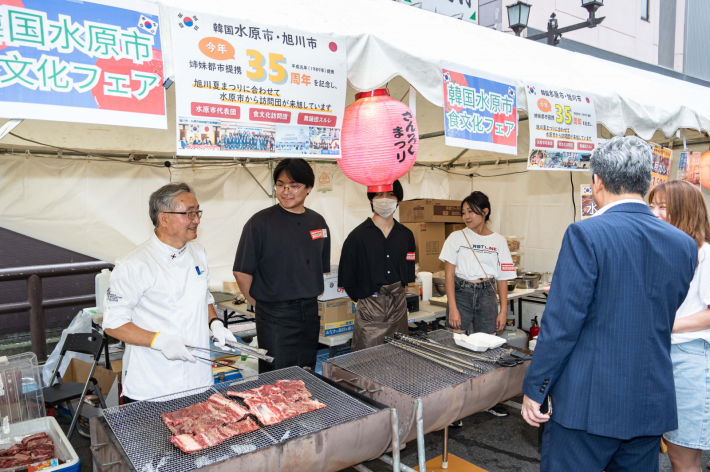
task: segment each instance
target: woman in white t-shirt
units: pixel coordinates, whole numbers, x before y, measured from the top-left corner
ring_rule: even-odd
[[[516,278],[516,273],[506,239],[488,228],[486,223],[489,219],[491,210],[489,199],[483,192],[475,191],[463,200],[461,206],[462,218],[467,227],[463,230],[454,232],[447,238],[439,258],[445,262],[445,284],[448,301],[447,318],[447,326],[456,329],[468,330],[473,322],[473,332],[483,332],[492,334],[503,329],[506,323],[507,307],[507,280]],[[497,285],[502,303],[498,309],[494,285]]]
[[[690,183],[676,180],[655,187],[649,194],[650,207],[656,216],[684,231],[695,240],[699,248],[698,263],[686,298],[676,314],[671,336],[671,359],[673,364],[678,420],[678,429],[663,434],[668,447],[668,453],[674,472],[701,471],[701,452],[710,448],[710,308],[710,225],[706,203],[702,193]]]

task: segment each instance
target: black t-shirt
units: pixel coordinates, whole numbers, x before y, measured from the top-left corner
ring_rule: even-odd
[[[379,290],[382,286],[400,282],[404,285],[415,281],[415,255],[416,245],[413,232],[395,220],[394,225],[387,238],[369,217],[367,220],[353,230],[346,239],[343,246],[338,271],[338,286],[343,287],[352,300],[356,301],[368,297]]]
[[[324,292],[323,274],[330,271],[330,231],[323,217],[311,209],[305,209],[305,213],[297,214],[287,211],[277,204],[255,214],[245,225],[239,243],[233,268],[234,271],[249,274],[253,276],[250,294],[256,301],[277,302],[316,297]]]

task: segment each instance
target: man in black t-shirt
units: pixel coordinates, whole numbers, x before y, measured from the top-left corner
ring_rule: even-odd
[[[352,231],[344,242],[338,272],[338,283],[357,304],[352,344],[353,351],[383,344],[383,338],[398,332],[406,334],[408,330],[407,311],[404,286],[415,281],[415,240],[412,232],[394,219],[394,212],[403,198],[403,190],[400,182],[395,180],[392,191],[367,194],[373,209],[374,215]]]
[[[257,336],[260,348],[267,349],[270,356],[274,357],[273,365],[259,360],[259,371],[263,372],[292,366],[315,367],[320,325],[318,313],[317,297],[324,292],[324,273],[330,272],[330,232],[325,220],[320,214],[304,207],[305,200],[314,186],[315,175],[309,164],[304,159],[284,159],[276,167],[273,174],[278,204],[257,213],[248,221],[243,230],[234,262],[233,272],[241,292],[255,308]]]

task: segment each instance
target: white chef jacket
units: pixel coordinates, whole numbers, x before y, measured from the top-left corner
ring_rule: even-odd
[[[209,291],[209,276],[206,252],[202,246],[194,242],[189,242],[180,250],[164,244],[154,234],[150,239],[124,257],[117,260],[111,276],[104,303],[103,329],[116,329],[129,322],[143,329],[180,337],[186,345],[209,348],[208,305],[215,302]],[[144,400],[213,384],[211,365],[200,361],[193,363],[178,360],[170,361],[159,351],[151,348],[127,344],[124,357],[122,382],[124,395],[135,400]]]

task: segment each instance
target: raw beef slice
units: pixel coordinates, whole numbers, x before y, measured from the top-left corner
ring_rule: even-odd
[[[244,400],[250,409],[250,413],[257,417],[258,420],[265,426],[273,425],[287,418],[269,399],[246,399]]]

